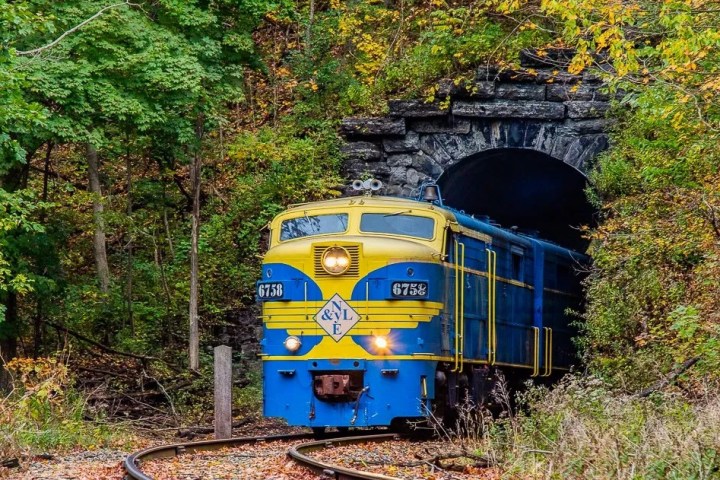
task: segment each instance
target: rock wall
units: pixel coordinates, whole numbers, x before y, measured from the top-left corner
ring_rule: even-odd
[[[538,150],[570,165],[584,173],[596,155],[608,146],[608,120],[604,118],[610,106],[610,99],[599,78],[591,75],[573,75],[557,68],[557,55],[551,58],[539,57],[531,52],[521,54],[521,69],[501,71],[493,67],[479,69],[474,81],[459,83],[444,81],[439,84],[435,101],[409,100],[393,100],[389,102],[389,114],[384,117],[348,118],[342,121],[341,130],[346,142],[342,150],[346,158],[345,175],[349,180],[369,175],[384,181],[387,194],[413,196],[422,182],[430,179],[437,180],[447,168],[475,154],[492,149],[517,148]]]

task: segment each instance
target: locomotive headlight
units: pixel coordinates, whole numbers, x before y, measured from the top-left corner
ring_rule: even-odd
[[[284,345],[287,350],[293,353],[298,351],[302,345],[301,341],[298,337],[294,336],[288,336],[284,342]]]
[[[388,345],[388,341],[386,337],[380,336],[375,336],[373,342],[375,346],[375,347],[381,350],[387,349]]]
[[[334,275],[338,275],[344,273],[349,268],[351,261],[349,253],[343,247],[330,247],[324,251],[321,260],[323,269],[328,273]]]

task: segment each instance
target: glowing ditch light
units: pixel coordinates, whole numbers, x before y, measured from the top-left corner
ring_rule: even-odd
[[[330,247],[322,254],[322,266],[325,271],[333,275],[338,275],[343,273],[350,267],[350,255],[343,247]]]
[[[387,349],[388,345],[389,345],[387,340],[385,337],[381,336],[375,336],[373,342],[375,346],[375,347],[381,350]]]
[[[294,336],[288,336],[284,342],[284,345],[287,350],[293,353],[298,351],[302,345],[301,341],[298,337]]]

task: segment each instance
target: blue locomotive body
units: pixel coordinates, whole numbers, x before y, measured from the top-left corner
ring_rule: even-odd
[[[429,203],[381,197],[363,197],[300,205],[278,216],[271,224],[271,243],[258,284],[264,331],[262,343],[264,415],[285,418],[290,424],[314,427],[378,426],[452,406],[466,394],[480,403],[486,399],[495,368],[501,368],[509,378],[547,377],[568,370],[575,360],[571,340],[573,332],[567,310],[580,308],[581,292],[578,271],[586,262],[586,256],[545,241],[506,230],[485,221]]]

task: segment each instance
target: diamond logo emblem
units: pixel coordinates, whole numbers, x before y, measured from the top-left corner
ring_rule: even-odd
[[[361,318],[359,314],[341,297],[336,293],[317,313],[314,318],[317,323],[336,341],[339,341]]]

